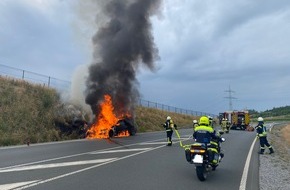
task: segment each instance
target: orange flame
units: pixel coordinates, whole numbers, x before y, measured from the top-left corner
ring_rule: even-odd
[[[130,136],[129,132],[127,131],[129,130],[126,130],[121,132],[115,137],[125,137]]]
[[[109,132],[112,128],[113,126],[117,125],[117,122],[124,117],[118,118],[114,113],[114,109],[110,95],[104,95],[104,102],[102,102],[100,106],[101,106],[100,113],[97,117],[96,115],[97,119],[95,123],[94,123],[88,131],[88,135],[87,137],[88,139],[101,138],[109,138]],[[124,131],[120,133],[119,133],[117,137],[120,137],[129,136],[129,132],[128,131]]]

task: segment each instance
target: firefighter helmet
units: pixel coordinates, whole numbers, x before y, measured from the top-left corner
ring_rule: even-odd
[[[263,121],[263,118],[262,117],[258,117],[258,121],[261,122]]]
[[[193,120],[193,123],[196,124],[198,123],[197,120]]]
[[[169,116],[167,116],[167,120],[171,120],[171,117]]]
[[[209,124],[209,118],[205,116],[202,116],[199,121],[199,125],[204,125],[208,126]]]

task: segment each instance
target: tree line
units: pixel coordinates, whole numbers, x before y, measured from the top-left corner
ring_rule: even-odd
[[[290,106],[285,106],[281,107],[277,107],[277,108],[275,107],[272,109],[260,112],[259,112],[255,110],[249,110],[249,112],[252,118],[261,117],[272,117],[285,116],[290,115]]]

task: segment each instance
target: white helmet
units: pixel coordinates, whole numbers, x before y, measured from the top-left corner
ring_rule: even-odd
[[[198,123],[197,120],[193,120],[193,123],[196,124]]]
[[[171,117],[169,116],[167,116],[167,120],[171,120]]]
[[[258,117],[258,121],[260,122],[264,120],[263,119],[262,117]]]

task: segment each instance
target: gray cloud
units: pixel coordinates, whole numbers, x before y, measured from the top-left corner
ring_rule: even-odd
[[[78,64],[83,63],[81,52],[72,40],[72,32],[69,23],[65,23],[62,21],[69,21],[59,12],[51,18],[45,13],[40,10],[30,6],[23,1],[15,1],[11,0],[3,3],[0,7],[0,13],[4,15],[0,21],[1,26],[0,33],[0,62],[7,65],[59,78],[69,80],[73,70]],[[56,69],[60,72],[55,72]]]
[[[290,32],[290,2],[286,0],[277,1],[241,0],[236,1],[226,0],[220,1],[212,0],[208,1],[188,0],[172,0],[163,2],[162,14],[152,18],[153,22],[153,36],[161,59],[156,63],[157,67],[154,73],[147,69],[138,70],[135,77],[140,82],[138,87],[142,98],[178,107],[215,113],[228,109],[228,101],[224,98],[229,85],[236,92],[234,96],[238,98],[232,102],[235,109],[251,108],[259,110],[265,110],[274,107],[289,105],[290,90],[288,86],[290,80],[289,75],[290,66],[289,61],[290,38],[287,36]],[[71,26],[71,21],[75,21],[79,15],[69,8],[75,1],[55,1],[56,6],[47,13],[28,5],[25,1],[10,0],[0,3],[0,25],[0,63],[53,76],[68,79],[79,64],[87,63],[91,58],[87,48],[76,43],[73,34],[77,29],[78,25]],[[91,39],[94,30],[106,21],[98,18],[97,23],[90,25],[90,23],[95,22],[95,13],[92,18],[89,10],[82,17],[89,21],[82,24],[87,27],[78,34],[77,38]],[[86,1],[88,8],[91,1]],[[84,42],[91,45],[91,41]],[[90,8],[95,10],[95,6]]]
[[[145,74],[141,76],[141,87],[145,97],[154,97],[163,92],[169,87],[175,89],[164,99],[157,100],[176,105],[183,105],[189,108],[215,112],[226,109],[228,105],[227,100],[223,98],[228,95],[224,92],[230,84],[232,89],[236,91],[235,97],[239,98],[233,102],[236,109],[251,108],[259,110],[290,104],[286,97],[290,95],[290,90],[286,87],[289,82],[287,71],[290,70],[289,58],[290,39],[286,36],[290,31],[289,21],[290,15],[289,7],[290,3],[286,1],[277,2],[267,1],[262,3],[258,1],[212,1],[208,2],[190,1],[173,1],[178,6],[166,5],[162,21],[156,20],[155,25],[157,44],[160,50],[161,61],[159,70],[156,76]],[[158,92],[151,96],[152,92],[148,93],[146,88],[158,89]],[[219,98],[210,98],[219,93]],[[201,102],[210,106],[204,106]],[[212,107],[209,105],[217,105]]]

